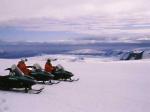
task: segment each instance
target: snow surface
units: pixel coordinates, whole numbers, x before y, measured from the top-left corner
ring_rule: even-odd
[[[0,91],[0,112],[150,112],[150,87],[149,89],[150,81],[150,60],[144,59],[146,60],[130,61],[115,61],[98,59],[92,58],[81,60],[76,59],[75,61],[71,61],[76,57],[68,56],[69,57],[58,56],[58,60],[51,63],[55,65],[60,64],[64,66],[68,70],[75,74],[74,78],[75,77],[79,77],[81,79],[77,82],[62,82],[56,85],[45,85],[45,88],[42,93],[37,95],[33,94],[18,93],[12,92]],[[13,64],[17,64],[18,59],[0,59],[0,74],[5,75],[9,73],[3,70]],[[33,65],[34,63],[38,63],[44,66],[45,61],[48,56],[37,57],[29,58],[28,65]],[[37,86],[42,86],[41,84]]]

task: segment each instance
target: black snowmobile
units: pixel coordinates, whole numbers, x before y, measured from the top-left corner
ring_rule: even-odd
[[[16,65],[12,65],[12,67],[10,68],[5,69],[10,71],[9,74],[9,75],[4,76],[0,76],[0,89],[3,90],[13,91],[20,92],[30,93],[37,94],[41,92],[44,88],[41,88],[37,90],[36,89],[32,89],[32,86],[36,84],[36,82],[32,77],[26,76],[20,71]]]

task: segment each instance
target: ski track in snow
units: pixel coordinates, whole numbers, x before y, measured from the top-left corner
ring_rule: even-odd
[[[37,95],[33,94],[18,93],[12,92],[0,91],[0,112],[150,112],[150,87],[149,89],[150,82],[150,77],[149,73],[150,73],[149,67],[150,67],[150,60],[130,61],[112,61],[104,62],[90,59],[90,60],[72,62],[68,60],[59,60],[51,63],[55,64],[53,65],[61,64],[69,71],[74,72],[75,76],[80,78],[80,80],[76,82],[62,82],[56,85],[46,85],[42,93]],[[8,67],[12,64],[15,64],[19,59],[12,60],[8,60],[2,59],[0,61],[1,65],[0,72],[2,74],[8,74],[8,72],[3,70],[4,68]],[[35,63],[40,63],[44,67],[45,60],[39,56],[35,58],[30,58],[27,64],[31,65]],[[40,86],[42,85],[37,85]]]

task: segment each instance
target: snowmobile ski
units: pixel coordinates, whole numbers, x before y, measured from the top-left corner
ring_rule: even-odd
[[[62,81],[49,81],[48,83],[44,83],[48,85],[58,84]]]
[[[79,78],[75,79],[71,79],[65,80],[59,80],[61,81],[68,82],[72,82],[79,81]]]
[[[42,88],[38,90],[32,89],[26,91],[25,89],[0,89],[3,91],[11,92],[18,93],[22,93],[33,94],[37,94],[41,93],[44,88]]]
[[[29,92],[26,93],[33,94],[38,94],[42,92],[44,88],[42,88],[38,90],[32,89],[27,91]]]
[[[45,88],[43,87],[39,88],[41,89],[32,89],[30,90],[37,91],[41,91]]]
[[[75,79],[73,79],[67,80],[70,82],[79,81],[79,78]]]
[[[51,81],[47,82],[38,82],[38,84],[50,85],[57,84],[58,84],[62,81],[56,81],[58,82],[54,81]]]

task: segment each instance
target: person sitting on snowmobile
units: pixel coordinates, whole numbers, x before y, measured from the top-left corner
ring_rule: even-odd
[[[55,71],[56,67],[54,66],[52,66],[51,61],[50,59],[47,59],[47,61],[45,65],[45,72],[51,73]]]
[[[31,74],[31,70],[29,70],[25,63],[27,60],[28,59],[21,59],[21,61],[19,61],[17,67],[26,75],[30,75]]]

